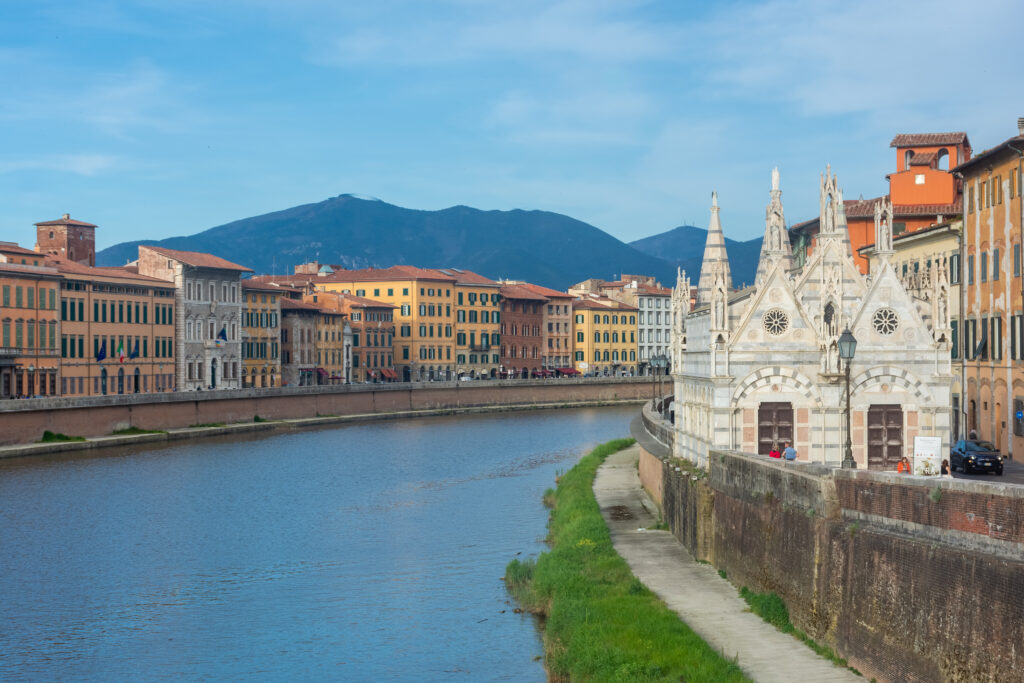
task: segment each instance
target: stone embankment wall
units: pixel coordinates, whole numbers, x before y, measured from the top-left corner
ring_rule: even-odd
[[[650,394],[650,383],[643,378],[615,378],[611,379],[570,379],[523,381],[493,381],[300,387],[288,387],[269,390],[248,389],[229,391],[123,395],[70,399],[62,398],[0,401],[0,445],[33,443],[47,430],[77,436],[92,437],[131,427],[146,429],[174,429],[198,424],[252,422],[256,415],[264,419],[291,419],[329,415],[354,415],[506,405],[596,404],[629,400],[642,400]]]
[[[645,454],[640,476],[660,468],[660,477],[647,475],[646,486],[661,485],[663,514],[677,538],[696,556],[727,572],[730,580],[759,592],[774,591],[787,603],[793,623],[819,642],[829,644],[867,677],[884,681],[1024,681],[1024,487],[972,480],[930,479],[860,470],[847,471],[730,452],[712,452],[708,471],[691,471]]]

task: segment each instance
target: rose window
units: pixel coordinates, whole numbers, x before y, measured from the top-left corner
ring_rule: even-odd
[[[890,335],[895,332],[899,325],[899,319],[897,313],[890,308],[880,308],[874,314],[872,321],[873,326],[876,332],[883,335]]]
[[[763,325],[765,329],[769,334],[777,336],[783,334],[788,329],[789,325],[788,317],[785,312],[780,309],[771,309],[764,314],[763,319]]]

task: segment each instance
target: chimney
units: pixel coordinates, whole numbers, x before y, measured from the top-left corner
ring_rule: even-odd
[[[63,220],[67,220],[70,218],[69,213],[67,213],[63,214]],[[1024,120],[1023,118],[1022,120]]]
[[[1018,127],[1019,135],[1024,136],[1024,117],[1019,117],[1017,123]]]

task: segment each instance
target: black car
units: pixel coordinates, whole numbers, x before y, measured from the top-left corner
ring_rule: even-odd
[[[951,450],[950,465],[952,470],[960,469],[963,473],[980,472],[993,472],[998,475],[1003,475],[1003,456],[992,442],[980,440],[959,440]]]

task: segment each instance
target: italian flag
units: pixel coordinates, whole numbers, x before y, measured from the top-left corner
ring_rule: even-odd
[[[125,360],[125,356],[123,344],[123,341],[119,341],[117,351],[119,362],[123,363]]]

